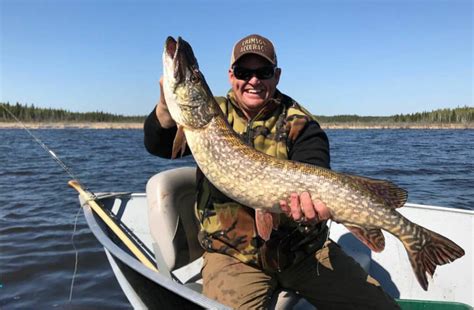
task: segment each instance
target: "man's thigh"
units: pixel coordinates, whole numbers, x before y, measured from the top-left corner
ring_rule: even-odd
[[[203,294],[233,308],[248,309],[263,308],[267,306],[276,287],[276,281],[260,270],[245,264],[230,256],[217,253],[205,253],[202,273],[203,279]]]
[[[328,241],[325,246],[314,255],[285,271],[282,275],[281,283],[284,287],[288,286],[297,291],[320,310],[329,309],[400,309],[395,301],[383,291],[378,282],[365,272],[365,271],[354,259],[343,252],[341,248],[334,242]]]

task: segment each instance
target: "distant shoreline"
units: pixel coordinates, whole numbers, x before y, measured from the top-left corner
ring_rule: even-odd
[[[458,130],[467,129],[474,129],[474,123],[414,123],[407,122],[399,123],[364,123],[322,123],[320,124],[323,129],[460,129]]]
[[[28,129],[143,129],[143,123],[121,122],[22,122]],[[24,127],[16,122],[0,122],[0,129],[20,129]]]
[[[344,123],[321,123],[321,127],[324,129],[474,129],[474,123],[410,123],[406,122],[402,123],[349,123]],[[32,122],[23,124],[29,129],[143,129],[143,123],[113,122]],[[19,129],[24,128],[19,123],[13,122],[0,122],[0,129]]]

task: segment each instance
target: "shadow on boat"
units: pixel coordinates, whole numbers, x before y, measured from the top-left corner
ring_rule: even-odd
[[[364,268],[369,274],[379,282],[387,293],[394,298],[400,298],[400,292],[396,285],[393,281],[389,272],[381,265],[372,259],[371,250],[367,247],[351,233],[346,233],[339,238],[337,242],[344,250],[348,254],[354,257]]]

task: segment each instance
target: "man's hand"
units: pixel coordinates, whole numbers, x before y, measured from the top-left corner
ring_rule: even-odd
[[[297,222],[302,222],[305,224],[315,224],[321,221],[329,219],[331,215],[330,211],[322,201],[318,199],[313,202],[309,193],[308,192],[304,192],[299,195],[296,193],[292,193],[290,197],[290,204],[285,200],[281,200],[280,203],[281,209],[290,217]]]
[[[176,125],[169,112],[164,95],[163,86],[163,77],[161,77],[159,82],[160,88],[160,100],[157,106],[156,111],[156,115],[163,129],[164,128],[170,128]]]

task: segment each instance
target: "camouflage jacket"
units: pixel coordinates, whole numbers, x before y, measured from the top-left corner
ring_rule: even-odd
[[[257,150],[278,158],[297,160],[330,168],[329,167],[329,150],[327,138],[311,114],[289,97],[277,91],[275,98],[255,117],[249,121],[244,117],[235,100],[231,90],[226,97],[215,97],[226,117],[228,122],[244,141]],[[260,250],[265,242],[257,235],[255,223],[255,213],[254,209],[241,205],[227,197],[211,184],[199,170],[197,176],[198,184],[197,208],[196,212],[201,226],[198,238],[204,250],[222,253],[233,256],[243,262],[261,267]],[[267,244],[272,244],[272,238],[289,234],[295,230],[296,224],[285,216],[281,215],[278,231],[275,230]]]

